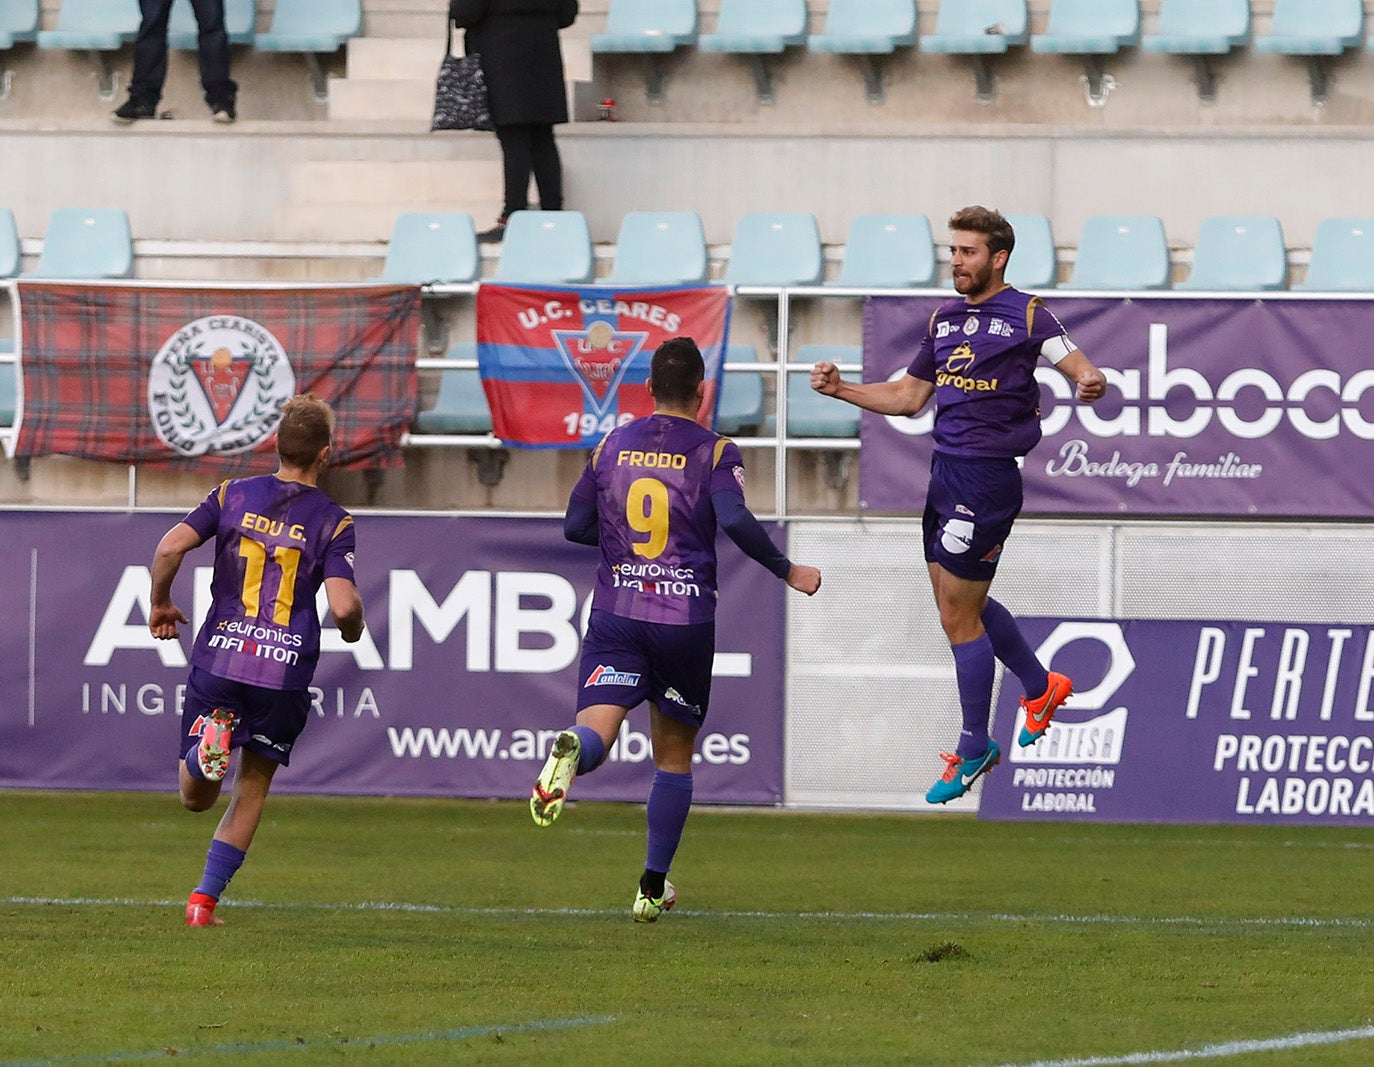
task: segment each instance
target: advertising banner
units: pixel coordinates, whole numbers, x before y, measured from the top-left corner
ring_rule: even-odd
[[[664,340],[685,335],[695,339],[705,359],[706,394],[698,419],[705,427],[714,427],[729,328],[730,294],[724,286],[677,289],[618,289],[603,286],[521,288],[483,284],[477,296],[477,331],[479,367],[492,416],[494,434],[508,445],[532,448],[592,448],[611,429],[654,411],[646,386],[652,354]]]
[[[294,394],[311,392],[331,405],[336,417],[331,466],[356,469],[400,466],[400,440],[414,417],[417,401],[416,357],[421,299],[416,287],[345,286],[311,289],[204,288],[20,281],[23,400],[16,455],[62,454],[153,467],[193,467],[226,475],[270,472],[276,465],[274,438],[282,405]]]
[[[1024,463],[1025,511],[1031,514],[1163,515],[1334,518],[1367,516],[1374,508],[1374,424],[1374,301],[1264,298],[1062,298],[1049,295],[1045,303],[1065,326],[1071,339],[1106,373],[1108,394],[1091,407],[1073,401],[1071,384],[1044,359],[1040,364],[1042,441]],[[934,407],[913,418],[863,414],[859,497],[866,508],[911,513],[922,509],[928,475]],[[865,302],[864,380],[881,381],[905,372],[940,297],[874,297]]]
[[[1019,689],[1015,676],[1004,677],[994,720],[994,735],[1003,749],[1003,762],[984,778],[979,814],[981,818],[1182,823],[1282,823],[1374,826],[1374,626],[1136,620],[1120,621],[1021,619],[1024,632],[1044,663],[1074,679],[1075,692],[1043,738],[1025,749],[1015,745],[1020,726]]]
[[[274,788],[299,792],[526,798],[557,731],[574,721],[579,646],[598,558],[596,550],[566,542],[558,519],[489,519],[363,514],[357,518],[357,571],[368,624],[362,641],[347,645],[327,620],[314,685],[312,718]],[[0,787],[174,790],[179,721],[192,633],[184,625],[180,642],[156,641],[148,633],[149,565],[154,547],[179,514],[0,511],[0,533],[11,572],[0,595]],[[709,717],[698,739],[694,796],[704,802],[775,804],[782,798],[784,584],[727,542],[722,542],[716,668]],[[646,708],[633,711],[605,766],[577,783],[578,798],[644,801],[652,775]],[[212,551],[208,544],[185,557],[173,599],[197,623],[207,615]]]

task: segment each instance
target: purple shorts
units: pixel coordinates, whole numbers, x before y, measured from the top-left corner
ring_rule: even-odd
[[[602,703],[631,709],[646,699],[656,705],[661,713],[684,724],[700,727],[708,711],[714,654],[715,621],[684,625],[673,625],[628,619],[605,611],[593,610],[581,650],[578,710]]]
[[[1014,459],[955,458],[938,452],[933,455],[923,526],[925,558],[960,578],[976,581],[989,581],[994,577],[1002,549],[1023,503],[1021,471]]]
[[[193,666],[184,700],[181,721],[180,757],[184,759],[189,751],[199,743],[204,719],[216,708],[226,708],[237,715],[230,747],[247,749],[284,766],[289,765],[290,751],[308,720],[311,698],[308,690],[275,690],[225,679]]]

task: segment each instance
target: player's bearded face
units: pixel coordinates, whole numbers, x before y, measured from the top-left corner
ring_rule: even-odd
[[[990,287],[993,279],[992,254],[988,246],[986,235],[957,231],[952,235],[951,252],[952,277],[955,291],[964,296],[984,294]]]

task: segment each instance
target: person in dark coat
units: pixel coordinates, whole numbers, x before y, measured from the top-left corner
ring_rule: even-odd
[[[508,217],[515,211],[528,209],[528,183],[533,174],[542,210],[561,210],[563,205],[561,164],[554,137],[553,125],[568,122],[566,90],[558,31],[571,25],[578,14],[578,0],[451,0],[448,13],[456,26],[465,30],[465,53],[479,56],[488,91],[490,113],[502,151],[504,175],[504,208],[495,226],[478,234],[481,241],[501,241]]]

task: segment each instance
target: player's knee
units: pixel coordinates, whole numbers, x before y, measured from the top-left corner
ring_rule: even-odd
[[[185,809],[192,812],[203,812],[213,807],[217,796],[206,796],[196,792],[180,792],[180,802]]]

